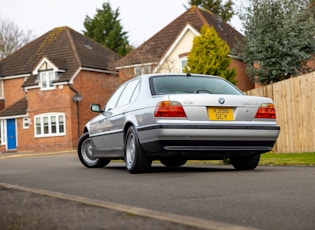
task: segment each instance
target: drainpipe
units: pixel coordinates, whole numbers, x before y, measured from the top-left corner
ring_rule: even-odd
[[[72,86],[70,86],[71,90],[72,90],[76,93],[73,97],[72,99],[75,103],[76,101],[77,111],[77,117],[78,133],[78,139],[80,136],[80,116],[79,103],[82,99],[82,96],[77,92],[79,91],[75,90]]]

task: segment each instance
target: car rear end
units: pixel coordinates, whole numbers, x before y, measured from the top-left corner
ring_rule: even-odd
[[[153,114],[155,121],[151,126],[141,130],[141,144],[147,153],[153,156],[170,156],[174,155],[189,159],[221,159],[235,155],[246,155],[263,153],[271,150],[279,134],[280,128],[276,123],[276,115],[273,102],[270,98],[246,96],[235,87],[224,80],[216,77],[200,76],[185,76],[181,75],[177,76],[170,75],[169,78],[158,76],[151,79],[151,87],[153,96],[156,102]]]

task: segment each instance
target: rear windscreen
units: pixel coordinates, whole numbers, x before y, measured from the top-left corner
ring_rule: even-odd
[[[203,76],[179,76],[171,75],[169,76],[155,76],[150,78],[150,82],[151,90],[152,95],[177,94],[189,94],[200,93],[219,94],[242,95],[244,94],[233,85],[225,80],[220,78]]]

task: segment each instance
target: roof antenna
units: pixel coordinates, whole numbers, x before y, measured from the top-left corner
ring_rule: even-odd
[[[188,77],[192,76],[191,75],[191,73],[187,72],[186,75]]]

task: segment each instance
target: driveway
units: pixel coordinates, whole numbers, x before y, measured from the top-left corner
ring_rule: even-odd
[[[14,187],[8,185],[18,185],[22,193],[30,194],[29,188],[40,192],[35,195],[40,196],[43,191],[45,196],[60,200],[59,193],[68,201],[71,202],[108,209],[107,205],[114,207],[124,206],[124,210],[112,209],[128,216],[138,217],[158,221],[157,228],[165,229],[158,224],[176,224],[168,229],[178,229],[178,225],[184,228],[221,229],[232,229],[236,229],[240,226],[261,229],[314,229],[315,221],[313,217],[315,213],[315,195],[314,191],[315,183],[315,167],[285,167],[259,166],[255,171],[235,171],[232,166],[206,165],[199,165],[189,164],[177,169],[168,169],[155,162],[151,172],[146,174],[132,175],[127,172],[123,162],[111,162],[106,168],[94,169],[88,169],[82,166],[75,153],[58,154],[41,156],[6,158],[0,158],[0,182],[9,187],[5,188],[11,191]],[[92,202],[91,204],[82,203],[82,199],[86,199]],[[48,205],[44,205],[42,213],[46,213]],[[144,221],[141,226],[151,226]],[[104,221],[103,225],[105,229],[108,223]],[[67,210],[62,207],[55,209],[62,210]],[[84,217],[84,211],[78,212]],[[137,210],[133,213],[127,210]],[[161,216],[161,218],[154,218],[154,216]],[[145,215],[150,212],[152,216]],[[125,226],[131,225],[126,222]],[[101,206],[96,205],[98,202]]]

